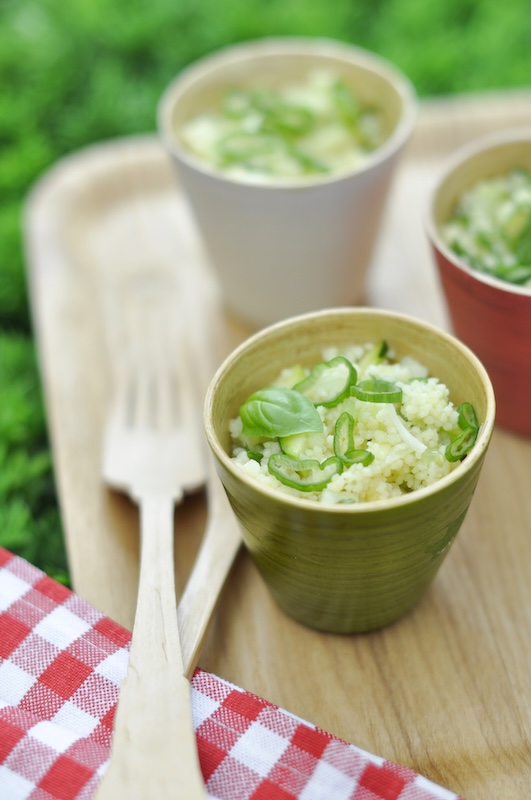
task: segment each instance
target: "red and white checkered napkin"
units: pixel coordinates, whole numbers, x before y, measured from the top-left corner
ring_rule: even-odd
[[[108,761],[113,717],[120,683],[126,672],[130,634],[76,595],[23,560],[0,548],[0,800],[90,800]],[[460,800],[457,796],[409,770],[369,754],[321,730],[262,699],[204,671],[196,670],[192,683],[194,721],[202,769],[211,800],[441,800]]]

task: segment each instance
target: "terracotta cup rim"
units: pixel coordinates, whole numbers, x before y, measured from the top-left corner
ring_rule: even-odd
[[[494,392],[488,373],[479,358],[462,342],[452,335],[432,324],[408,314],[388,310],[365,307],[340,307],[305,313],[273,324],[253,334],[234,349],[217,369],[206,392],[203,413],[204,427],[208,442],[216,457],[233,478],[271,502],[318,514],[327,513],[358,516],[386,510],[390,511],[411,505],[436,494],[459,482],[464,474],[471,471],[483,457],[489,444],[494,426],[496,406]],[[485,391],[487,405],[485,418],[473,449],[462,462],[446,476],[427,486],[397,497],[354,504],[339,504],[320,502],[285,494],[269,487],[249,476],[235,465],[219,441],[212,420],[212,411],[217,387],[231,367],[244,353],[268,340],[270,336],[283,330],[288,330],[321,318],[334,315],[338,317],[353,315],[370,315],[391,318],[425,330],[449,343],[465,357],[479,376]]]
[[[442,165],[435,182],[430,191],[427,206],[424,217],[424,226],[429,238],[438,251],[445,257],[446,261],[457,269],[470,279],[486,285],[495,291],[509,295],[516,295],[529,298],[531,303],[531,290],[496,278],[471,268],[443,241],[435,216],[435,210],[440,193],[444,187],[468,162],[485,152],[519,142],[529,142],[531,148],[531,128],[526,126],[521,128],[512,128],[479,137],[461,147],[451,154]]]
[[[273,36],[229,45],[204,56],[188,65],[171,81],[162,94],[157,107],[157,120],[159,133],[168,152],[194,170],[222,184],[243,185],[247,188],[269,192],[318,187],[336,184],[373,169],[390,158],[404,146],[412,133],[416,119],[418,104],[415,89],[409,78],[392,63],[372,51],[327,37],[286,36],[277,38]],[[298,179],[284,179],[268,183],[247,183],[213,169],[187,151],[172,134],[171,116],[178,96],[196,81],[216,69],[239,60],[243,62],[258,57],[290,54],[334,57],[359,66],[378,75],[394,89],[401,101],[401,114],[394,128],[383,144],[371,153],[363,164],[348,171],[321,177]]]

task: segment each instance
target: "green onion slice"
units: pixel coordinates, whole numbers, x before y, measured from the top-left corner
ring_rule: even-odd
[[[359,103],[347,84],[342,80],[338,79],[333,86],[333,99],[339,114],[345,124],[351,127],[355,127],[359,119],[361,108]]]
[[[276,93],[265,90],[251,92],[250,97],[250,103],[253,108],[262,115],[262,126],[264,130],[270,130],[287,137],[294,136],[301,136],[307,134],[315,125],[315,116],[309,109],[287,102]]]
[[[218,146],[219,156],[222,162],[226,165],[234,163],[245,163],[255,158],[271,154],[278,148],[279,144],[278,138],[273,135],[239,132],[226,135],[220,142]]]
[[[478,436],[478,429],[469,427],[460,434],[446,447],[445,454],[446,459],[450,462],[454,462],[462,460],[472,448]]]
[[[336,422],[334,432],[333,447],[335,455],[342,460],[347,452],[354,450],[354,427],[355,421],[352,415],[347,412],[343,412],[338,418]]]
[[[457,409],[458,415],[458,423],[459,427],[462,431],[447,447],[445,451],[445,456],[448,461],[455,462],[463,459],[473,446],[477,438],[479,430],[479,424],[475,410],[471,403],[467,402],[463,402]]]
[[[222,99],[221,110],[224,116],[233,119],[239,119],[244,117],[252,108],[251,96],[249,92],[238,88],[228,89]]]
[[[531,210],[528,205],[527,212],[527,218],[526,223],[523,227],[518,238],[515,249],[517,258],[521,264],[528,264],[531,260]]]
[[[353,396],[362,401],[380,403],[399,403],[402,399],[402,389],[392,382],[377,378],[370,378],[351,387],[350,391]]]
[[[531,279],[531,266],[519,265],[513,266],[501,266],[495,267],[487,272],[499,279],[518,285],[523,285],[528,283]]]
[[[457,408],[458,416],[458,426],[464,431],[470,428],[477,430],[479,427],[477,416],[474,408],[470,402],[464,402]]]
[[[343,412],[336,421],[334,432],[333,448],[336,457],[340,458],[343,463],[348,466],[359,463],[366,467],[374,461],[374,456],[370,451],[362,449],[356,449],[354,442],[354,429],[355,421],[352,415],[348,412]]]
[[[321,463],[315,459],[301,460],[292,458],[284,454],[272,454],[268,461],[268,471],[286,486],[306,492],[320,491],[325,488],[333,476],[340,473],[343,467],[341,460],[333,455]]]
[[[292,144],[287,146],[287,152],[302,168],[304,172],[311,173],[326,173],[330,171],[329,167],[322,161],[306,153],[300,148]]]
[[[314,125],[315,120],[313,115],[308,109],[283,104],[279,104],[275,111],[268,115],[267,120],[272,127],[279,132],[287,136],[291,136],[295,135],[300,136],[309,132]]]
[[[342,459],[347,466],[354,464],[361,464],[364,466],[368,466],[374,461],[375,457],[373,453],[368,450],[362,449],[354,449],[347,452]]]
[[[357,377],[356,369],[349,360],[340,355],[328,361],[318,363],[304,380],[296,384],[293,388],[308,398],[315,406],[333,407],[349,396],[352,386],[356,383]]]

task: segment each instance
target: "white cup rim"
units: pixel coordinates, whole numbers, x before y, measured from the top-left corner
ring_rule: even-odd
[[[240,180],[213,169],[182,147],[171,134],[171,116],[177,96],[201,77],[206,75],[218,66],[264,54],[297,54],[306,55],[314,53],[343,59],[359,65],[378,74],[392,85],[402,101],[402,113],[393,131],[383,144],[370,154],[362,165],[346,172],[312,178],[292,179],[279,179],[269,183],[245,183],[246,188],[256,187],[262,190],[277,190],[299,188],[309,188],[337,183],[368,171],[395,155],[405,144],[411,135],[416,122],[418,106],[415,90],[410,80],[393,64],[375,53],[350,44],[329,38],[287,36],[283,37],[267,37],[225,47],[195,61],[181,71],[166,88],[159,101],[157,109],[157,123],[160,136],[167,150],[177,159],[198,172],[221,183],[242,184]]]

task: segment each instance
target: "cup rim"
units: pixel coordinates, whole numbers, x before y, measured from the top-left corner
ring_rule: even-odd
[[[495,290],[508,295],[514,295],[531,298],[531,289],[518,286],[473,269],[464,262],[443,240],[435,219],[435,208],[438,197],[448,180],[466,164],[480,154],[504,145],[510,145],[519,142],[529,142],[531,148],[531,126],[516,128],[511,128],[478,137],[455,150],[443,163],[428,196],[428,201],[424,217],[424,226],[428,236],[434,246],[446,260],[449,264],[471,280],[475,280]]]
[[[341,182],[368,171],[391,157],[404,146],[414,129],[418,108],[417,96],[412,82],[396,66],[379,55],[363,48],[331,38],[295,36],[273,37],[260,38],[226,46],[204,56],[191,63],[178,73],[162,93],[157,106],[157,128],[162,141],[169,153],[195,171],[219,182],[264,190],[283,190],[320,187]],[[291,53],[303,55],[320,54],[338,58],[357,64],[378,74],[392,85],[402,100],[402,112],[396,125],[388,138],[368,156],[362,165],[346,172],[313,178],[279,179],[268,183],[243,181],[215,170],[182,147],[171,134],[171,115],[177,94],[194,83],[196,79],[227,63],[268,54],[287,55]]]
[[[463,474],[471,471],[484,456],[494,429],[496,405],[494,391],[490,378],[483,364],[470,348],[454,336],[431,323],[405,313],[367,307],[340,307],[310,312],[292,317],[273,324],[253,334],[235,348],[221,363],[211,380],[206,392],[203,410],[204,428],[208,442],[215,456],[233,477],[251,490],[271,501],[310,512],[361,515],[375,512],[390,511],[411,505],[436,494],[458,482]],[[302,498],[275,490],[249,476],[235,465],[220,443],[213,426],[212,411],[216,387],[230,367],[241,355],[273,334],[328,316],[344,317],[352,315],[391,317],[406,324],[415,326],[442,338],[465,357],[479,376],[486,393],[487,403],[486,415],[473,449],[450,473],[429,485],[400,496],[381,500],[347,504],[328,503]]]

